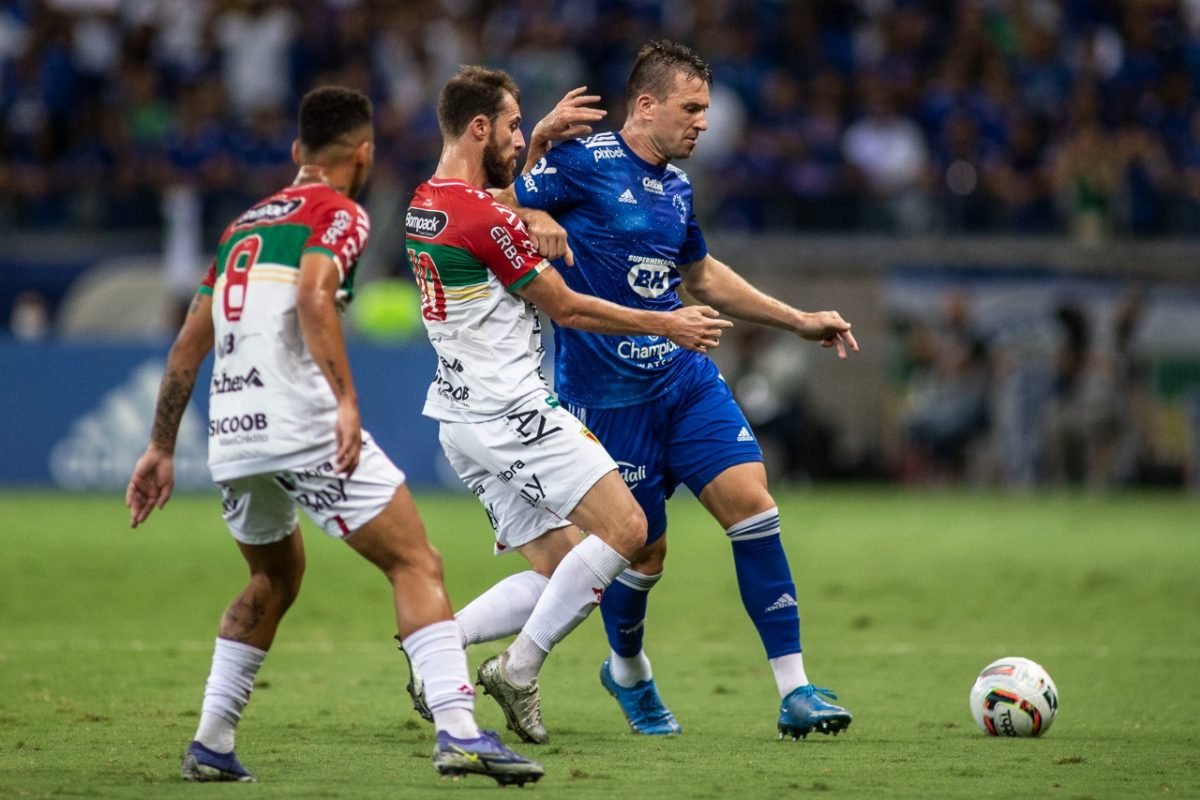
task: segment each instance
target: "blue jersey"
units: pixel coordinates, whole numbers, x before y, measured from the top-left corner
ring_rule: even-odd
[[[549,212],[568,232],[576,267],[559,266],[561,275],[572,289],[630,307],[667,312],[682,306],[676,290],[681,278],[677,266],[702,260],[708,249],[694,215],[691,185],[685,173],[672,165],[655,166],[638,158],[617,133],[611,132],[558,144],[526,174],[518,178],[514,187],[520,205]],[[555,326],[556,391],[567,402],[595,408],[611,408],[644,402],[663,395],[685,370],[697,368],[705,356],[683,349],[664,337],[603,335]]]

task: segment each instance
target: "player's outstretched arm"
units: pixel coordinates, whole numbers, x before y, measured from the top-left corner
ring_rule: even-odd
[[[526,160],[523,173],[530,171],[533,167],[548,151],[554,142],[589,135],[592,131],[591,124],[602,120],[607,114],[606,110],[590,107],[601,101],[601,96],[584,94],[587,90],[586,85],[569,91],[549,113],[536,124],[530,137]]]
[[[859,348],[851,330],[851,324],[845,321],[837,311],[804,312],[760,291],[726,265],[707,254],[703,260],[680,266],[683,287],[692,297],[715,308],[721,313],[743,320],[788,330],[807,340],[819,342],[825,348],[836,348],[839,359],[846,359],[849,352],[858,352]]]
[[[162,509],[171,496],[174,482],[173,458],[179,426],[191,396],[199,368],[213,345],[214,338],[210,295],[198,292],[194,297],[182,327],[168,355],[167,364],[161,379],[149,446],[134,467],[124,499],[131,512],[131,527],[135,528],[146,520],[155,507]]]
[[[629,308],[571,290],[555,270],[547,269],[519,290],[520,294],[538,307],[560,325],[603,334],[636,334],[664,336],[684,348],[703,353],[718,346],[723,330],[732,326],[731,322],[719,318],[718,312],[708,306],[689,306],[669,312],[658,312]]]
[[[349,364],[341,322],[335,301],[340,283],[340,274],[336,264],[327,254],[315,251],[302,255],[296,303],[299,322],[306,347],[331,388],[337,403],[337,416],[335,426],[337,449],[334,463],[338,471],[350,476],[357,467],[362,443],[360,414]]]

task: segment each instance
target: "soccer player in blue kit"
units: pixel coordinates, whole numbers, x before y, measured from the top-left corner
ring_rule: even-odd
[[[601,335],[555,326],[556,390],[562,402],[594,432],[627,474],[649,523],[647,544],[603,595],[601,610],[612,653],[601,667],[601,683],[617,699],[634,732],[646,734],[679,734],[681,727],[658,694],[643,643],[648,593],[661,577],[666,550],[666,500],[682,482],[723,527],[731,543],[742,602],[759,632],[782,699],[778,722],[780,736],[801,737],[812,731],[837,734],[851,723],[851,713],[832,702],[837,696],[810,683],[803,662],[795,586],[780,536],[780,516],[769,490],[761,450],[744,416],[712,360],[658,337]],[[692,208],[692,191],[687,175],[669,162],[690,156],[705,128],[712,76],[708,65],[686,46],[659,40],[641,48],[627,83],[627,119],[621,130],[553,144],[533,133],[526,171],[500,199],[550,213],[567,232],[575,266],[560,271],[570,288],[628,306],[664,311],[682,306],[678,288],[725,315],[786,330],[835,350],[840,359],[859,349],[848,324],[836,311],[803,312],[759,291],[710,254]]]

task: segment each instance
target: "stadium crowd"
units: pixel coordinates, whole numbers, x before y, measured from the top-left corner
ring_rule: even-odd
[[[290,176],[294,121],[286,114],[306,88],[333,81],[367,90],[378,110],[378,174],[408,192],[429,171],[440,146],[433,104],[437,87],[463,62],[508,69],[522,86],[528,116],[543,114],[566,88],[586,84],[611,102],[609,122],[619,127],[625,73],[636,46],[661,35],[691,43],[715,68],[710,129],[688,168],[720,176],[698,182],[703,220],[713,228],[969,233],[1072,234],[1094,241],[1109,235],[1200,235],[1200,3],[1195,0],[745,0],[405,0],[328,0],[294,4],[275,0],[0,0],[0,228],[83,229],[157,226],[180,185],[196,189],[210,225]]]

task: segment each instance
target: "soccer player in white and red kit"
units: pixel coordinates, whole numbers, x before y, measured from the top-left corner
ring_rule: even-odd
[[[465,66],[443,88],[437,108],[444,146],[435,176],[418,187],[406,217],[408,257],[422,291],[424,325],[440,358],[423,412],[440,421],[440,440],[452,466],[487,509],[496,529],[498,550],[519,550],[543,576],[554,572],[511,648],[481,665],[478,680],[503,708],[510,728],[529,741],[544,742],[548,738],[541,720],[536,677],[549,651],[594,609],[604,590],[646,540],[646,520],[606,451],[582,424],[559,405],[540,373],[542,352],[537,308],[559,324],[598,332],[661,335],[685,348],[702,352],[717,345],[722,329],[730,325],[705,306],[682,308],[666,313],[628,308],[571,291],[554,268],[538,252],[523,223],[484,189],[511,185],[524,140],[520,130],[519,89],[505,72]],[[564,553],[547,546],[544,531],[573,523],[591,535]]]
[[[173,484],[173,454],[178,426],[193,390],[199,366],[215,346],[216,358],[210,390],[209,465],[222,492],[223,516],[252,574],[221,619],[197,733],[184,756],[181,775],[193,781],[254,781],[235,753],[235,730],[278,625],[299,590],[306,561],[296,511],[299,505],[327,535],[343,540],[384,572],[393,586],[396,618],[405,649],[425,675],[428,701],[438,731],[433,761],[439,774],[484,773],[505,784],[538,780],[544,769],[504,747],[493,733],[479,731],[474,718],[474,693],[442,580],[440,559],[429,543],[403,475],[362,428],[338,312],[353,294],[355,265],[370,236],[367,214],[353,199],[364,183],[373,160],[372,110],[364,94],[327,86],[308,93],[302,101],[293,156],[300,169],[294,184],[259,202],[226,227],[211,266],[167,359],[149,447],[135,466],[126,495],[134,528],[169,500]]]

